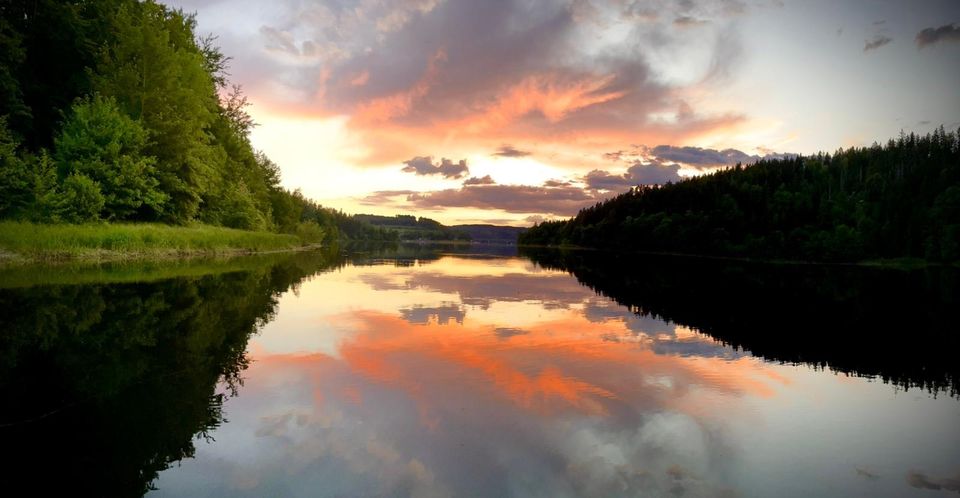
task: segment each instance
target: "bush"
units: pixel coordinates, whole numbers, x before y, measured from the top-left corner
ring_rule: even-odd
[[[298,223],[294,233],[303,243],[318,243],[323,241],[325,234],[324,230],[315,221],[309,220]]]
[[[30,193],[31,173],[26,163],[15,154],[19,145],[7,128],[5,118],[0,115],[0,218],[18,215],[29,206],[31,197]]]
[[[251,193],[242,180],[235,187],[227,189],[222,198],[222,207],[219,213],[219,223],[226,227],[249,230],[263,230],[267,228],[267,220],[259,210]]]
[[[31,199],[27,212],[31,221],[46,223],[54,223],[59,221],[59,212],[60,202],[56,166],[46,153],[42,152],[39,156],[32,160],[32,174],[30,179]]]
[[[138,121],[132,119],[119,110],[114,100],[97,96],[77,102],[56,141],[55,155],[61,177],[76,173],[84,176],[98,183],[104,202],[103,214],[106,218],[116,220],[138,218],[155,219],[168,197],[159,190],[154,157],[145,155],[143,150],[147,143],[147,133]]]
[[[62,188],[63,192],[59,214],[63,220],[73,223],[81,223],[99,220],[101,212],[104,208],[105,200],[101,192],[99,184],[88,177],[80,174],[72,174],[64,180]]]

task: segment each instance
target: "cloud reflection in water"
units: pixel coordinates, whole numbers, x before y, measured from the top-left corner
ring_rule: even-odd
[[[636,315],[581,286],[568,274],[537,269],[521,260],[482,260],[447,258],[434,265],[349,267],[303,285],[298,296],[282,297],[278,321],[268,324],[251,346],[252,362],[242,394],[227,407],[229,422],[217,434],[224,443],[203,448],[210,453],[161,483],[160,493],[211,475],[232,476],[218,486],[238,495],[559,496],[733,496],[742,478],[737,468],[746,451],[731,425],[763,424],[751,403],[776,402],[777,395],[794,381],[772,365],[719,344],[682,326]],[[284,322],[284,315],[310,316],[308,328],[295,331]],[[331,346],[318,349],[302,338],[325,333]]]

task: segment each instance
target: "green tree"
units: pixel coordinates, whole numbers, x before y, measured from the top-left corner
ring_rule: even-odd
[[[144,154],[148,134],[138,123],[121,112],[112,99],[97,96],[77,102],[55,143],[56,147],[55,156],[62,176],[77,174],[83,175],[98,183],[103,194],[105,218],[115,220],[138,219],[155,219],[162,210],[167,197],[159,188],[154,157]]]
[[[59,200],[59,217],[65,221],[72,223],[82,223],[98,220],[101,212],[105,205],[105,199],[101,192],[99,184],[83,174],[72,173],[64,181],[62,187],[62,194]]]
[[[32,175],[27,165],[17,154],[19,145],[6,125],[5,117],[0,117],[0,218],[17,217],[30,205],[32,197],[31,188]]]
[[[117,17],[117,42],[106,49],[95,79],[95,87],[101,94],[115,98],[118,104],[133,118],[141,121],[150,134],[150,142],[144,152],[156,158],[160,189],[170,198],[163,208],[162,219],[181,224],[197,217],[203,195],[209,190],[218,173],[213,165],[216,159],[208,131],[214,120],[219,106],[214,78],[207,70],[207,62],[194,37],[195,22],[193,17],[148,0],[134,5],[120,7]]]
[[[27,210],[28,217],[31,221],[49,223],[60,221],[59,214],[61,206],[56,164],[44,150],[40,155],[32,159],[32,175],[30,179],[30,187],[31,197],[29,206]]]

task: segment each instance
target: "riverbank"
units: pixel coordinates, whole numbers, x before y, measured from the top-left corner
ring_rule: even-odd
[[[903,270],[916,270],[931,267],[960,267],[960,261],[950,262],[940,262],[908,257],[900,258],[874,259],[868,259],[856,261],[826,261],[744,257],[693,253],[645,251],[618,250],[570,245],[546,245],[522,244],[518,246],[520,253],[542,250],[564,252],[593,252],[642,256],[668,257],[684,259],[725,261],[743,263],[770,265],[800,266],[851,266],[870,267]]]
[[[102,223],[75,225],[63,224],[39,224],[5,221],[0,223],[0,265],[42,262],[81,261],[107,261],[172,259],[197,256],[221,256],[298,250],[310,246],[295,235],[250,231],[203,225],[176,226],[153,223]]]
[[[6,289],[53,285],[110,284],[144,283],[177,278],[198,278],[229,273],[257,271],[264,268],[284,268],[298,272],[313,273],[316,268],[334,267],[342,258],[339,249],[333,245],[315,249],[306,247],[302,250],[268,252],[251,254],[185,257],[173,259],[151,259],[108,261],[59,261],[53,264],[43,262],[8,265],[0,265],[0,290]]]

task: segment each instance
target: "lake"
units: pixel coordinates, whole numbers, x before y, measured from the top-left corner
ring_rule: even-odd
[[[957,269],[896,270],[837,266],[766,265],[714,260],[493,248],[403,246],[396,248],[272,255],[209,261],[17,268],[0,271],[0,436],[5,449],[0,473],[4,487],[74,495],[117,496],[753,496],[956,496],[960,490],[960,368],[957,362],[960,285]]]

